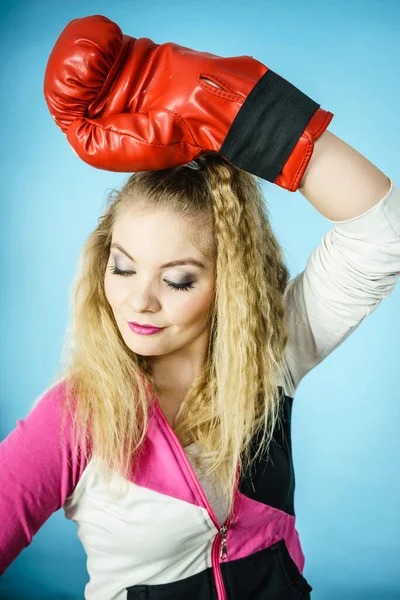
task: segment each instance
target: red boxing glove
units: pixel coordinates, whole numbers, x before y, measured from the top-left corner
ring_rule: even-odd
[[[311,157],[315,141],[328,126],[333,116],[287,81],[250,56],[224,58],[205,52],[200,52],[169,42],[160,45],[147,38],[136,39],[122,33],[119,26],[104,16],[96,15],[72,20],[61,33],[50,55],[45,73],[44,94],[51,114],[80,158],[94,167],[113,171],[130,172],[165,169],[185,164],[206,152],[217,152],[234,165],[291,191],[297,189]]]

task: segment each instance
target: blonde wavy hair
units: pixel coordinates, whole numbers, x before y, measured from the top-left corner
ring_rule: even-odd
[[[113,227],[118,216],[138,202],[174,211],[205,233],[200,242],[203,252],[215,257],[215,292],[210,312],[210,333],[207,357],[201,372],[192,383],[177,413],[174,429],[183,446],[198,442],[203,451],[196,462],[221,485],[225,499],[231,510],[237,475],[243,476],[262,451],[266,456],[280,417],[282,396],[279,392],[278,383],[284,367],[284,354],[288,336],[284,315],[284,294],[289,278],[282,251],[271,228],[260,182],[255,176],[235,167],[215,153],[198,158],[199,170],[182,167],[164,170],[139,172],[131,175],[120,191],[113,190],[107,199],[105,213],[99,218],[97,227],[87,238],[81,251],[78,272],[70,296],[70,319],[58,374],[51,385],[64,380],[66,391],[63,414],[63,431],[68,415],[72,420],[76,453],[79,445],[86,458],[99,458],[108,481],[115,472],[119,479],[118,493],[124,493],[145,439],[151,408],[149,391],[156,391],[149,358],[137,355],[124,342],[105,294],[104,277],[109,258]],[[250,449],[252,437],[261,433],[261,441],[256,453]]]

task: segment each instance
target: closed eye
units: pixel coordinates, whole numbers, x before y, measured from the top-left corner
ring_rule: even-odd
[[[164,280],[167,285],[171,288],[177,290],[188,291],[188,290],[193,288],[193,282],[189,282],[185,284],[175,284],[166,280]],[[128,276],[135,273],[134,271],[130,271],[122,270],[119,269],[114,265],[110,267],[111,272],[116,275],[123,276]]]

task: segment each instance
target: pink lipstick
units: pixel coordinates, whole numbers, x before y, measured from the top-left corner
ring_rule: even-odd
[[[128,322],[128,324],[131,330],[138,334],[145,335],[151,335],[157,333],[161,331],[166,328],[159,328],[147,325],[140,325],[136,323],[132,322]]]

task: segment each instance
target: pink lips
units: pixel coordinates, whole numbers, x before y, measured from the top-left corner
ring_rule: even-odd
[[[138,334],[145,335],[151,335],[158,332],[162,331],[164,328],[151,327],[139,325],[131,322],[127,322],[131,330]]]

